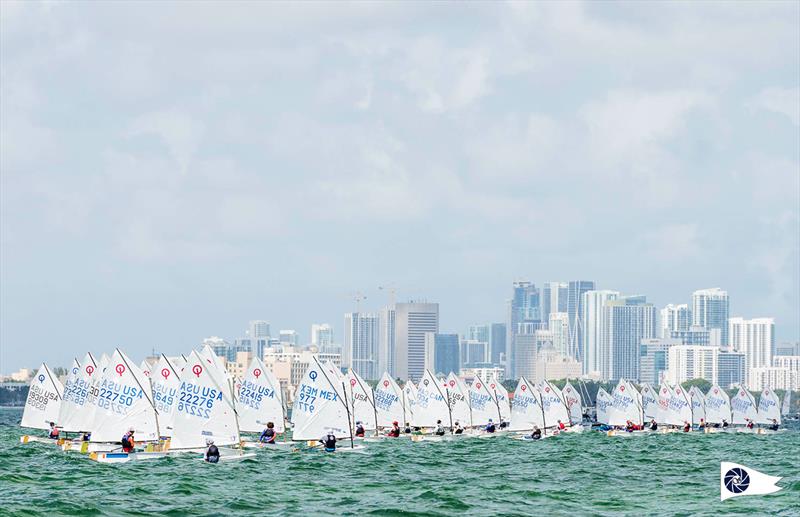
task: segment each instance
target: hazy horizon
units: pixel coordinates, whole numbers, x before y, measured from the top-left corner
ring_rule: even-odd
[[[599,288],[646,295],[653,304],[690,303],[693,290],[719,286],[730,293],[730,316],[775,317],[777,341],[800,341],[800,3],[781,3],[298,3],[42,3],[0,2],[0,373],[47,363],[59,367],[87,351],[107,351],[119,346],[139,360],[154,348],[167,353],[184,352],[209,336],[242,337],[250,320],[267,319],[274,330],[294,328],[306,343],[311,323],[330,323],[341,343],[344,313],[356,309],[351,293],[363,291],[362,311],[374,311],[388,303],[387,284],[397,288],[397,300],[424,299],[439,303],[442,332],[464,332],[469,324],[505,322],[512,281],[594,280]]]

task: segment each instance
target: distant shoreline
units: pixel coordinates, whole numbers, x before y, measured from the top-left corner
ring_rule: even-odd
[[[24,404],[20,405],[0,405],[0,409],[19,409],[24,408]]]

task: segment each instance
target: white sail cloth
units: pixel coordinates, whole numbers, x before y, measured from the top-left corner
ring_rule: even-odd
[[[315,356],[296,390],[292,413],[293,432],[292,436],[293,440],[317,440],[326,433],[331,432],[338,438],[350,437],[351,433],[351,421],[348,407],[339,377],[332,371],[321,364]]]
[[[37,429],[49,429],[51,421],[57,423],[64,389],[60,382],[50,371],[46,364],[42,363],[39,369],[30,382],[28,394],[20,426]]]
[[[721,424],[724,422],[732,423],[730,398],[726,392],[717,385],[713,385],[706,394],[705,399],[705,404],[706,422],[713,424]]]

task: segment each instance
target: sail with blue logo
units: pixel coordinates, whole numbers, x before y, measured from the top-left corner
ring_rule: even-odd
[[[317,440],[330,431],[338,438],[350,437],[350,421],[342,383],[330,369],[323,366],[315,356],[311,362],[295,393],[292,415],[293,430],[292,435],[293,440],[303,441],[308,440]]]
[[[705,398],[699,388],[692,386],[689,391],[689,395],[691,403],[691,408],[692,418],[691,423],[694,425],[700,425],[701,420],[705,422],[706,417],[705,406]]]
[[[776,393],[771,388],[765,388],[760,394],[757,412],[757,423],[762,424],[766,424],[781,423],[781,414],[779,406],[780,401],[779,400]]]
[[[524,377],[520,377],[514,395],[511,401],[511,414],[509,430],[514,431],[530,431],[535,425],[540,428],[544,428],[544,418],[542,408],[540,395],[537,389],[532,386]]]
[[[791,390],[787,390],[784,395],[781,408],[781,415],[786,416],[790,415],[791,409]]]
[[[159,430],[162,437],[171,437],[173,431],[175,414],[178,400],[178,394],[180,387],[180,375],[172,363],[163,353],[152,370],[150,378],[154,404],[158,413],[159,425]]]
[[[724,420],[729,423],[732,422],[730,398],[725,391],[715,384],[707,392],[705,398],[705,406],[706,422],[712,424],[722,424]]]
[[[675,389],[671,388],[671,394],[669,402],[669,410],[667,424],[672,425],[681,426],[692,422],[692,411],[691,402],[685,389],[676,384]]]
[[[63,393],[63,387],[60,382],[50,371],[46,364],[42,363],[37,372],[33,377],[30,384],[21,422],[22,427],[37,429],[49,429],[51,421],[57,424]]]
[[[598,423],[609,425],[609,409],[613,402],[612,396],[606,392],[604,388],[600,387],[598,390],[596,397],[596,419]]]
[[[275,432],[281,433],[285,430],[283,405],[281,394],[280,384],[275,385],[268,369],[258,357],[254,357],[250,363],[238,390],[238,396],[235,402],[239,420],[239,427],[241,432],[259,433],[266,429],[269,422],[273,423]]]
[[[403,405],[404,399],[403,391],[389,374],[385,372],[374,389],[374,398],[377,416],[378,427],[384,428],[392,426],[393,422],[397,422],[401,425],[405,425],[404,418],[404,409]]]
[[[224,373],[217,371],[216,362],[200,355],[197,351],[192,351],[185,367],[181,373],[172,430],[171,449],[197,449],[206,447],[206,440],[211,439],[218,446],[239,444],[240,439],[237,416],[231,394],[231,388]]]
[[[612,404],[609,408],[609,425],[616,426],[625,426],[629,421],[636,425],[642,425],[642,415],[640,410],[640,406],[635,388],[627,381],[621,379],[611,394],[612,400]]]
[[[730,400],[732,417],[732,424],[747,424],[749,420],[755,422],[757,418],[757,406],[753,395],[747,390],[740,386],[735,396]]]
[[[486,383],[477,377],[468,388],[468,393],[471,410],[472,426],[486,426],[490,418],[495,424],[499,421],[497,405],[493,395],[488,389]]]
[[[543,409],[543,416],[545,427],[549,428],[558,427],[560,422],[567,426],[570,422],[567,408],[557,388],[550,383],[545,381],[539,389],[540,398]]]
[[[347,400],[350,405],[351,416],[354,427],[357,422],[361,422],[365,430],[376,430],[376,409],[374,405],[374,399],[373,390],[365,380],[358,375],[354,370],[350,369],[345,376],[345,385],[347,396]]]
[[[645,421],[658,420],[658,399],[656,391],[647,383],[643,383],[641,386],[641,390],[643,417]]]
[[[435,427],[440,420],[444,426],[450,426],[450,415],[448,403],[442,386],[443,382],[439,380],[427,369],[422,378],[417,386],[415,403],[413,415],[413,425],[417,427]]]
[[[89,394],[91,390],[93,378],[100,376],[101,371],[91,353],[87,353],[77,368],[73,365],[66,382],[63,394],[63,398],[57,421],[62,430],[68,432],[90,432],[91,419],[93,412],[93,405],[89,400]]]
[[[511,412],[510,401],[508,392],[499,380],[495,377],[493,377],[488,385],[490,391],[494,396],[498,409],[498,414],[501,422],[510,422],[511,418]]]
[[[91,430],[91,442],[117,442],[130,428],[134,428],[136,441],[154,441],[159,439],[158,423],[149,382],[137,365],[118,349],[116,349],[100,379],[98,386],[99,392],[95,401],[95,410]]]
[[[467,427],[472,425],[471,420],[471,411],[468,396],[468,390],[464,384],[457,377],[453,372],[450,372],[442,386],[442,392],[449,398],[449,402],[452,414],[452,419],[454,426],[457,422],[462,426]]]

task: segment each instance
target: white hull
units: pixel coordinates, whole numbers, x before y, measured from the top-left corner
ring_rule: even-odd
[[[167,457],[169,453],[161,452],[136,452],[132,453],[112,452],[92,452],[89,456],[90,459],[101,463],[126,463],[132,461],[142,461],[160,459]]]
[[[277,442],[269,444],[258,442],[249,441],[245,441],[241,443],[245,448],[250,449],[257,449],[270,450],[283,451],[290,450],[296,447],[294,443],[290,442]]]
[[[227,454],[220,448],[220,454],[219,463],[229,463],[242,461],[256,458],[256,453],[246,453],[242,454],[237,451],[233,454]],[[205,462],[205,455],[198,459],[202,460],[201,461]]]
[[[28,435],[24,435],[20,437],[20,444],[37,443],[45,443],[55,445],[59,445],[60,440],[37,436]]]

